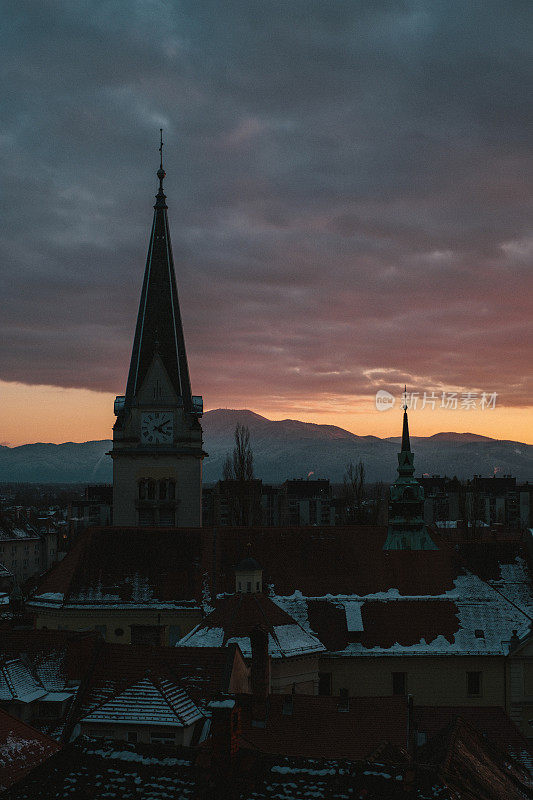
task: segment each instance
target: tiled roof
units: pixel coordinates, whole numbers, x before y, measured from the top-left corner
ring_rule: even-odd
[[[354,711],[340,712],[335,709],[336,699],[295,695],[293,717],[283,713],[283,696],[272,696],[270,700],[279,704],[263,728],[251,727],[249,712],[244,711],[241,743],[234,774],[210,772],[215,785],[207,785],[209,763],[199,762],[210,746],[203,748],[195,765],[192,750],[181,749],[171,755],[151,747],[89,742],[81,738],[69,745],[55,758],[39,768],[20,785],[13,796],[17,800],[66,800],[74,797],[89,800],[115,800],[140,796],[157,800],[173,797],[225,797],[230,781],[238,797],[259,800],[289,799],[342,800],[348,797],[364,797],[370,800],[400,799],[408,795],[415,800],[460,797],[464,800],[523,800],[531,796],[527,775],[463,722],[459,721],[447,732],[442,743],[425,752],[421,769],[411,772],[415,783],[410,792],[408,763],[403,745],[406,735],[406,707],[403,698],[361,699],[349,701]],[[306,702],[331,705],[328,732],[304,707]],[[332,746],[340,752],[352,751],[357,761],[320,755]],[[277,754],[278,749],[291,747],[318,754],[306,757]],[[303,729],[294,723],[294,715],[303,724]]]
[[[387,528],[376,526],[353,526],[349,527],[144,529],[101,528],[86,532],[67,557],[45,576],[37,592],[42,604],[56,606],[63,603],[91,607],[103,604],[153,606],[163,602],[189,608],[216,604],[216,611],[185,642],[201,646],[220,646],[233,638],[248,655],[250,629],[260,620],[257,607],[239,606],[240,600],[224,598],[223,593],[234,593],[234,568],[250,550],[263,568],[263,580],[275,602],[291,616],[290,621],[271,623],[272,653],[311,649],[310,636],[316,635],[329,649],[365,653],[376,648],[389,651],[401,646],[443,652],[501,652],[515,628],[521,637],[529,627],[529,617],[533,615],[533,598],[523,541],[451,544],[438,539],[438,551],[383,551]],[[304,638],[297,627],[278,632],[274,627],[296,624],[304,628]]]
[[[30,703],[46,695],[47,691],[32,673],[28,666],[21,661],[18,657],[17,659],[11,659],[0,662],[0,700],[8,702],[13,701],[17,701],[21,703]]]
[[[201,553],[201,534],[199,529],[161,529],[93,528],[84,532],[76,544],[60,563],[53,567],[41,581],[35,595],[48,595],[45,601],[95,605],[147,605],[162,602],[194,604],[201,596],[202,576],[200,565]]]
[[[491,742],[503,750],[511,753],[515,758],[523,754],[533,762],[533,743],[527,740],[501,707],[481,706],[415,706],[414,711],[415,724],[419,732],[425,734],[428,740],[444,732],[459,717],[471,725]]]
[[[92,661],[101,638],[93,632],[56,631],[25,629],[21,630],[11,629],[8,625],[0,626],[0,657],[9,658],[23,657],[25,661],[31,668],[32,672],[46,690],[53,691],[62,690],[69,681],[81,681]]]
[[[436,537],[439,549],[434,551],[383,551],[387,530],[384,526],[310,527],[296,528],[242,528],[218,527],[172,529],[146,528],[94,528],[84,532],[73,549],[40,582],[37,594],[63,595],[66,600],[93,602],[132,602],[134,595],[139,602],[192,600],[201,601],[206,577],[212,595],[234,592],[234,569],[250,549],[263,568],[263,583],[271,586],[276,595],[289,596],[298,591],[309,597],[332,595],[366,596],[395,589],[403,596],[438,596],[452,589],[456,578],[465,569],[480,575],[484,580],[500,580],[500,564],[513,564],[518,556],[525,556],[524,541],[453,544]]]
[[[234,648],[178,648],[102,643],[96,660],[87,677],[78,700],[77,708],[73,712],[76,718],[85,716],[104,702],[116,696],[132,685],[144,679],[148,673],[155,679],[173,682],[186,692],[196,703],[202,705],[218,692],[230,690],[235,658],[241,658]]]
[[[265,626],[269,633],[269,653],[273,658],[308,654],[325,650],[322,643],[268,597],[261,593],[253,594],[245,593],[219,599],[214,610],[204,619],[202,623],[182,639],[178,646],[208,646],[223,647],[232,642],[237,642],[245,658],[251,657],[250,633],[257,626]]]
[[[459,717],[451,727],[447,736],[447,747],[440,771],[440,775],[452,793],[452,797],[459,797],[463,800],[527,800],[533,796],[533,781],[524,768],[509,759],[506,753],[493,746],[474,728]]]
[[[59,750],[58,744],[43,734],[0,709],[0,792],[6,789]]]
[[[363,595],[386,591],[393,586],[402,594],[440,594],[452,587],[457,568],[454,550],[446,546],[436,551],[383,551],[388,528],[381,526],[320,527],[310,526],[298,528],[231,528],[203,529],[204,545],[204,566],[215,584],[216,592],[232,592],[234,587],[234,567],[247,551],[247,543],[251,543],[252,552],[263,568],[263,583],[272,585],[275,594],[285,596],[298,591],[307,596],[323,596],[328,594]]]
[[[342,711],[340,698],[334,697],[299,695],[286,696],[272,693],[268,698],[268,703],[265,728],[252,725],[252,696],[240,695],[243,746],[251,747],[265,753],[295,757],[361,760],[371,757],[380,746],[387,743],[399,748],[407,748],[407,724],[408,714],[407,701],[405,697],[367,698],[349,698],[348,711]]]
[[[201,719],[202,714],[185,691],[169,681],[147,677],[120,692],[94,709],[80,721],[85,723],[130,724],[155,724],[159,726],[186,727]]]
[[[527,634],[533,614],[533,596],[528,569],[522,559],[517,558],[512,563],[499,563],[497,574],[500,580],[483,580],[470,573],[460,574],[454,579],[453,588],[440,595],[405,597],[392,588],[387,592],[363,597],[352,595],[327,595],[321,598],[308,598],[297,592],[288,597],[275,596],[274,601],[295,617],[306,630],[316,634],[329,650],[355,655],[374,655],[379,653],[428,654],[498,654],[507,653],[512,631],[517,630],[520,638]]]

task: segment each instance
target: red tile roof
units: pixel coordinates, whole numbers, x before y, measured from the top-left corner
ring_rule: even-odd
[[[452,587],[459,568],[453,548],[446,545],[435,551],[383,551],[387,530],[384,526],[312,527],[296,528],[232,528],[204,529],[204,566],[214,582],[217,592],[232,592],[234,588],[234,567],[247,552],[247,542],[251,543],[251,551],[263,568],[263,584],[272,583],[276,594],[289,596],[297,589],[307,596],[320,597],[329,594],[352,594],[363,595],[386,591],[392,587],[397,588],[402,595],[441,594]]]
[[[0,708],[0,791],[5,790],[59,750],[59,746],[55,741],[28,725],[13,717]]]
[[[96,592],[102,594],[102,599],[93,598],[94,602],[105,602],[105,596],[118,597],[117,602],[144,602],[148,599],[164,601],[193,601],[201,596],[202,576],[200,566],[202,538],[200,529],[110,528],[90,528],[82,534],[73,549],[43,578],[35,594],[58,593],[65,595],[65,600]]]
[[[533,744],[530,740],[526,739],[501,707],[481,706],[477,707],[471,706],[415,706],[414,713],[415,723],[419,732],[425,733],[428,739],[440,734],[459,717],[474,727],[496,745],[503,749],[517,754],[524,750],[533,757]]]
[[[183,641],[187,644],[202,646],[204,640],[211,642],[210,631],[220,633],[220,641],[213,641],[214,645],[223,647],[233,639],[237,639],[243,653],[247,657],[251,656],[250,633],[258,626],[265,627],[269,634],[269,650],[273,656],[286,655],[284,656],[298,655],[322,650],[321,643],[298,624],[296,620],[265,595],[260,593],[238,593],[218,600],[215,609],[205,618],[201,624],[185,637]]]
[[[397,600],[393,602],[368,601],[363,604],[361,611],[364,628],[361,641],[364,647],[390,647],[396,643],[406,646],[416,644],[423,639],[429,644],[440,635],[445,637],[450,643],[454,643],[454,636],[459,629],[458,611],[455,603],[448,601],[434,601],[430,600],[414,601]]]
[[[20,630],[12,629],[6,626],[0,630],[0,654],[14,658],[25,654],[40,675],[47,666],[53,664],[54,672],[61,674],[64,680],[81,680],[101,643],[100,635],[90,631],[86,632],[24,629]],[[56,657],[52,663],[51,659],[52,653]]]
[[[447,749],[439,773],[454,797],[459,797],[463,800],[526,800],[533,795],[533,781],[527,771],[518,764],[510,761],[506,753],[493,746],[474,728],[459,717],[450,730],[447,737]]]
[[[244,695],[240,696],[242,731],[242,747],[251,747],[265,753],[294,757],[362,760],[370,757],[381,746],[387,743],[399,748],[407,748],[407,729],[408,711],[406,697],[368,698],[349,698],[349,711],[339,711],[340,698],[336,697],[291,695],[292,713],[284,713],[287,709],[285,695],[272,694],[268,698],[268,707],[265,728],[252,725],[252,697]]]
[[[501,564],[514,563],[517,555],[525,555],[523,541],[459,544],[455,545],[437,537],[438,551],[383,551],[387,530],[384,526],[312,527],[298,528],[238,528],[222,527],[170,529],[122,528],[94,528],[85,532],[71,552],[43,578],[36,593],[62,593],[67,598],[92,591],[120,597],[120,602],[131,601],[135,592],[134,583],[148,589],[154,599],[201,602],[204,576],[208,577],[212,595],[234,592],[234,568],[250,549],[262,567],[264,585],[272,584],[275,594],[289,596],[297,590],[309,597],[323,597],[328,594],[365,596],[396,588],[401,595],[441,595],[453,587],[454,580],[465,567],[487,580],[499,580]]]
[[[182,648],[102,643],[95,663],[80,694],[76,713],[82,713],[95,706],[105,698],[113,696],[149,674],[160,679],[166,679],[179,683],[193,699],[198,701],[208,699],[221,691],[229,690],[235,664],[243,664],[242,657],[236,648]]]

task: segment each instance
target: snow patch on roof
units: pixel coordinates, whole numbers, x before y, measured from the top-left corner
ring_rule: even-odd
[[[82,723],[99,723],[120,725],[133,724],[155,724],[159,726],[188,727],[203,717],[203,715],[184,690],[166,680],[162,680],[156,684],[149,678],[145,678],[105,702],[82,719]]]
[[[219,627],[202,627],[201,624],[196,627],[184,637],[176,643],[176,647],[183,646],[206,647],[222,647],[224,639],[224,629]]]

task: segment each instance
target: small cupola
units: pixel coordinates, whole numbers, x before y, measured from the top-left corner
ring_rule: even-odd
[[[262,578],[263,572],[262,568],[255,558],[252,557],[250,553],[251,546],[248,544],[248,555],[235,567],[235,591],[238,593],[262,593]]]

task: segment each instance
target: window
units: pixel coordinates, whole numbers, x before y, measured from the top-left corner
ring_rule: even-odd
[[[467,672],[467,694],[470,696],[477,696],[481,695],[482,681],[481,682],[482,673],[477,671]]]
[[[291,716],[293,713],[293,694],[284,696],[282,711],[282,714]]]
[[[247,583],[247,592],[250,593],[251,593],[252,589],[251,588],[251,583],[249,580]]]
[[[119,637],[124,635],[124,630],[121,628],[116,628],[114,632],[115,636]]]
[[[144,480],[140,480],[139,483],[139,499],[141,500],[145,500],[146,498],[147,492],[146,481]]]
[[[156,487],[155,481],[151,480],[150,479],[147,483],[147,495],[149,500],[153,500],[155,499],[155,495]]]
[[[175,498],[175,481],[173,480],[169,480],[168,483],[168,499],[170,500],[174,500]]]
[[[175,733],[171,730],[154,730],[150,732],[150,739],[152,743],[167,744],[175,745]]]
[[[128,731],[127,734],[127,741],[130,743],[137,743],[138,739],[138,733],[135,731]]]
[[[163,479],[159,481],[159,499],[163,500],[167,499],[167,481]]]
[[[161,626],[139,625],[131,625],[131,644],[139,644],[157,646],[161,645],[162,643],[164,628]]]
[[[393,695],[405,695],[406,693],[407,676],[405,672],[392,672],[392,691]]]
[[[475,637],[484,639],[485,637],[484,631],[480,629],[476,629],[475,632]]]

